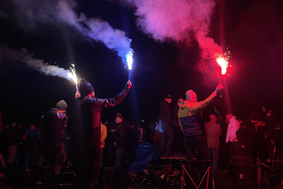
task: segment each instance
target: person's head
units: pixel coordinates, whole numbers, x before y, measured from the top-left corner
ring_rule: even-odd
[[[226,118],[228,121],[234,116],[232,111],[227,111],[226,114]]]
[[[250,113],[249,116],[249,120],[253,123],[255,123],[260,120],[260,118],[256,111],[254,111]]]
[[[185,100],[183,98],[179,98],[177,102],[177,104],[180,108],[181,105],[181,101],[182,102]]]
[[[212,114],[211,114],[209,118],[210,118],[210,122],[212,122],[216,123],[217,120],[216,115]]]
[[[117,115],[115,120],[116,124],[123,122],[123,118],[124,119],[122,115],[118,115],[118,117]]]
[[[89,96],[93,98],[95,95],[94,89],[93,87],[86,79],[82,78],[81,78],[79,82],[79,90],[82,96]]]
[[[67,109],[67,103],[63,100],[61,100],[57,102],[55,106],[57,108],[61,110],[63,110]]]
[[[9,128],[9,124],[5,123],[4,124],[4,129],[8,129]]]
[[[166,102],[170,104],[172,102],[172,98],[171,95],[165,95],[164,99],[165,99]]]
[[[197,102],[198,98],[197,100],[197,96],[196,93],[192,90],[188,90],[185,95],[186,95],[186,100],[190,101],[191,102]]]

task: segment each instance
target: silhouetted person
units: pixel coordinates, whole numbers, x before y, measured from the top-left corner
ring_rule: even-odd
[[[216,122],[217,120],[215,115],[211,113],[210,117],[210,121],[205,123],[205,127],[207,140],[208,151],[208,155],[209,159],[212,159],[212,173],[213,177],[216,177],[217,175],[218,163],[219,155],[219,151],[220,143],[219,138],[221,134],[221,126],[217,123]]]
[[[176,105],[174,105],[173,110],[173,126],[175,139],[174,142],[174,155],[179,156],[183,154],[184,144],[184,136],[180,127],[178,116],[179,106],[180,108],[181,104],[184,100],[183,98],[179,98]]]
[[[239,147],[240,145],[240,150],[239,155],[248,157],[252,157],[253,153],[252,154],[253,150],[254,142],[256,137],[256,133],[254,124],[259,120],[259,117],[257,113],[256,112],[252,112],[249,116],[249,118],[244,120],[241,125],[241,127],[237,130],[236,134],[238,139]]]
[[[101,139],[101,113],[104,108],[114,107],[120,103],[125,97],[127,95],[132,84],[129,80],[125,87],[117,96],[113,98],[103,99],[95,97],[95,93],[93,87],[89,82],[82,78],[79,83],[79,92],[76,93],[76,101],[77,105],[74,106],[75,109],[71,111],[71,115],[69,117],[72,127],[76,132],[73,131],[73,137],[71,134],[71,138],[77,139],[76,151],[78,155],[76,160],[77,166],[77,175],[78,179],[82,179],[84,186],[80,186],[80,188],[97,188],[98,177],[99,173],[100,151]]]
[[[224,174],[228,172],[228,167],[230,159],[229,161],[228,158],[228,145],[225,140],[227,131],[227,129],[229,121],[225,118],[225,119],[221,116],[217,116],[217,123],[220,124],[222,133],[221,132],[220,141],[220,149],[219,164],[219,168],[221,168]]]
[[[100,156],[100,165],[98,166],[103,167],[103,161],[104,153],[105,145],[105,141],[107,137],[107,129],[105,125],[101,123],[101,138],[100,136],[101,142],[101,147],[100,151],[101,149]]]
[[[8,151],[9,155],[8,158],[7,163],[15,163],[16,153],[17,155],[18,139],[18,134],[15,125],[16,127],[16,122],[12,122],[9,127],[6,131],[6,136],[8,147]]]
[[[281,155],[282,141],[282,127],[281,122],[276,119],[276,115],[275,111],[271,110],[269,110],[266,115],[267,116],[267,120],[265,128],[265,130],[266,136],[265,134],[266,143],[268,154],[268,162],[272,162],[272,160],[276,159],[277,155]]]
[[[32,124],[25,132],[24,137],[23,135],[23,140],[27,141],[26,142],[25,151],[26,152],[25,161],[26,169],[34,170],[35,157],[36,157],[38,150],[38,142],[40,138],[40,131]]]
[[[114,146],[116,146],[116,159],[115,164],[116,162],[116,167],[119,167],[122,172],[122,160],[124,152],[126,147],[127,141],[126,133],[126,129],[123,116],[121,115],[120,115],[116,117],[115,121],[117,125],[116,136],[114,142]]]
[[[161,100],[159,112],[159,118],[161,122],[162,133],[161,140],[161,150],[162,156],[172,156],[172,147],[174,140],[174,131],[172,127],[173,125],[173,117],[172,110],[169,104],[172,102],[172,99],[170,95],[165,95],[164,99]],[[168,140],[165,139],[168,138]]]
[[[40,128],[41,133],[44,137],[43,136],[44,142],[44,152],[45,162],[47,165],[51,165],[55,167],[55,174],[59,174],[61,172],[62,164],[58,162],[64,157],[61,157],[65,154],[64,139],[64,135],[63,131],[64,123],[64,118],[66,118],[66,114],[67,104],[64,100],[60,100],[58,103],[47,112],[46,112],[42,118],[42,122]]]

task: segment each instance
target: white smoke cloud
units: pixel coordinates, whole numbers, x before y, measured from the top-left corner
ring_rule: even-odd
[[[125,36],[125,32],[117,29],[113,29],[107,22],[99,18],[88,18],[82,13],[78,15],[74,10],[76,3],[71,0],[60,0],[56,1],[52,0],[11,0],[6,2],[5,7],[9,7],[13,12],[8,11],[0,13],[0,16],[9,16],[15,19],[16,23],[23,28],[27,30],[37,30],[34,32],[43,32],[38,30],[37,25],[40,24],[49,24],[60,27],[63,23],[68,25],[72,27],[81,35],[91,41],[99,41],[106,45],[110,49],[116,51],[123,61],[123,63],[126,63],[126,53],[130,50],[131,40]]]
[[[70,80],[73,80],[67,76],[72,73],[68,70],[66,70],[57,66],[46,64],[43,60],[37,59],[34,58],[32,54],[31,54],[24,48],[20,50],[15,50],[7,46],[0,46],[0,64],[8,60],[14,62],[19,62],[23,63],[28,66],[28,67],[45,74],[48,75],[56,76]]]

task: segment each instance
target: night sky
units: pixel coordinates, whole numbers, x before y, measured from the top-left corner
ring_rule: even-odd
[[[45,74],[21,62],[21,58],[14,59],[6,54],[6,48],[16,52],[23,48],[35,59],[68,70],[70,63],[75,63],[78,77],[84,77],[94,86],[97,97],[104,98],[112,97],[119,93],[124,87],[128,77],[128,71],[116,51],[107,47],[103,42],[89,39],[82,35],[72,26],[57,21],[55,16],[49,14],[50,20],[41,22],[25,19],[23,15],[30,13],[29,7],[39,7],[44,4],[45,0],[37,0],[37,6],[33,5],[34,0],[0,0],[0,85],[1,89],[0,102],[4,121],[15,120],[19,122],[33,121],[39,123],[40,117],[60,100],[64,99],[67,103],[73,100],[75,92],[75,86],[73,82],[64,78]],[[228,71],[229,76],[225,76],[225,89],[222,93],[222,97],[215,100],[211,106],[204,111],[204,117],[206,121],[209,114],[218,111],[224,114],[228,100],[234,112],[240,118],[245,118],[253,110],[260,111],[262,106],[276,110],[281,119],[283,114],[283,37],[283,1],[279,0],[218,0],[214,1],[208,0],[214,4],[208,24],[207,36],[231,55],[229,61],[232,66]],[[139,124],[143,119],[147,123],[155,119],[158,115],[160,101],[167,93],[173,97],[172,105],[175,105],[178,98],[185,98],[186,90],[193,89],[198,95],[198,100],[203,100],[212,93],[220,80],[220,68],[214,64],[208,59],[204,60],[200,53],[201,47],[196,37],[196,31],[186,31],[186,38],[188,42],[167,38],[159,40],[136,24],[138,19],[136,12],[137,8],[129,6],[121,1],[87,0],[79,0],[73,7],[74,13],[78,15],[83,12],[86,18],[99,18],[108,23],[111,27],[125,32],[125,37],[132,40],[131,47],[134,51],[134,62],[132,74],[132,81],[133,85],[128,95],[121,104],[114,108],[106,109],[102,112],[102,119],[110,121],[114,119],[116,113],[120,112],[133,124]],[[39,19],[44,9],[39,9],[28,16]],[[17,7],[17,2],[27,2],[21,13]],[[158,24],[160,19],[155,19],[156,25],[163,27],[164,23]],[[81,26],[88,29],[88,25],[84,21]],[[173,16],[172,12],[168,12],[168,19]],[[49,1],[55,3],[60,1]]]

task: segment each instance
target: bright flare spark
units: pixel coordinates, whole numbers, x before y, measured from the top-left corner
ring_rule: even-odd
[[[128,69],[131,70],[132,70],[133,58],[133,51],[131,50],[127,53],[126,58],[128,66]]]
[[[75,70],[75,65],[73,64],[72,63],[70,69],[72,73],[68,73],[68,77],[71,78],[77,85],[77,78]]]
[[[218,64],[221,68],[221,71],[222,75],[225,75],[227,71],[228,64],[228,60],[227,62],[223,56],[219,56],[215,58],[217,59],[216,60]]]

